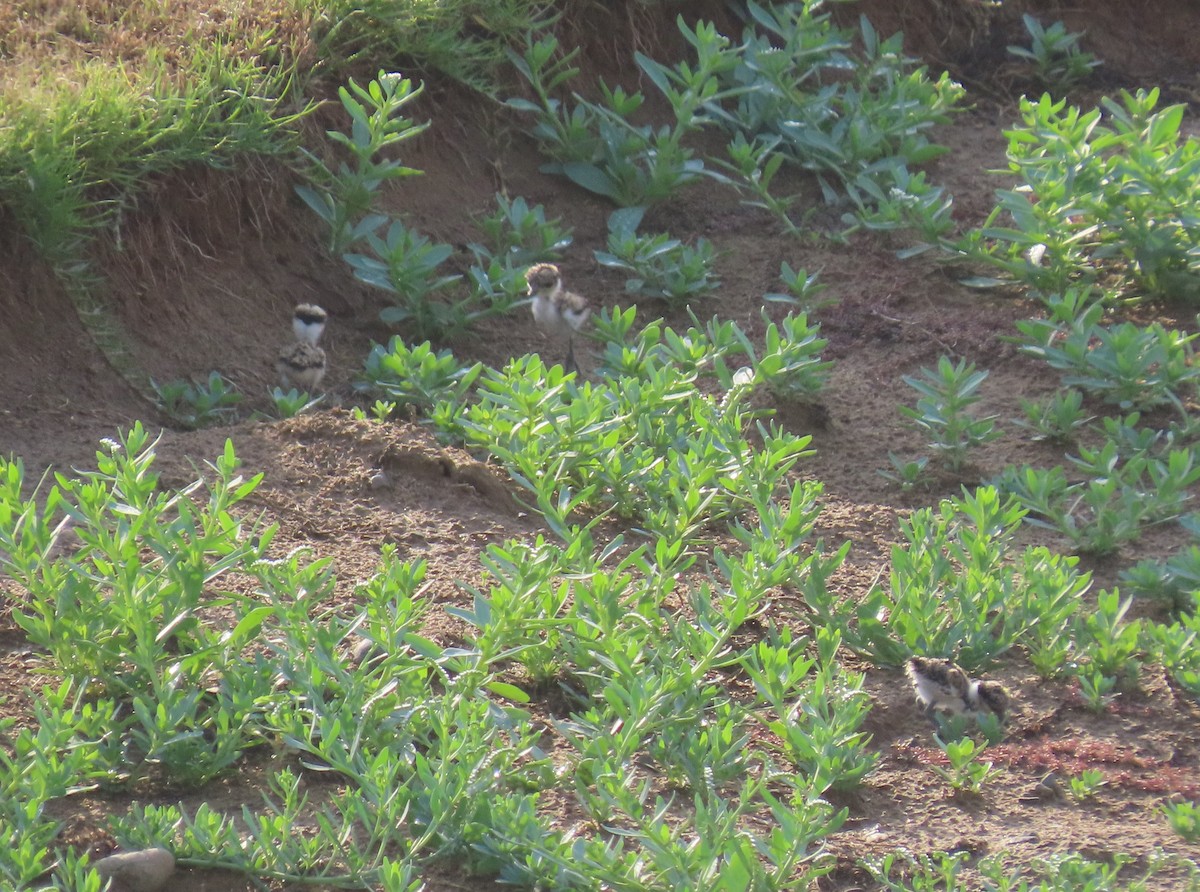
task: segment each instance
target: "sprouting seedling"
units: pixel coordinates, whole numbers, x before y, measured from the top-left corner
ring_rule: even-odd
[[[481,363],[463,364],[448,350],[435,350],[429,341],[411,346],[398,336],[394,336],[386,346],[375,344],[367,358],[355,388],[381,397],[370,411],[381,422],[399,410],[406,414],[412,414],[432,424],[439,436],[457,440],[461,435],[459,423],[473,386],[485,367]]]
[[[275,408],[276,415],[280,418],[292,418],[313,408],[321,402],[322,397],[313,398],[308,392],[292,388],[286,391],[279,387],[274,387],[269,395]]]
[[[878,470],[879,475],[899,485],[902,491],[908,492],[922,483],[929,460],[928,456],[919,456],[913,459],[907,459],[889,450],[888,457],[892,470]]]
[[[1193,843],[1200,841],[1200,803],[1185,800],[1180,802],[1168,802],[1163,807],[1163,813],[1172,829],[1185,841]]]
[[[902,406],[901,411],[915,427],[929,437],[928,446],[941,456],[949,470],[956,471],[963,467],[969,449],[997,438],[1001,434],[995,429],[994,416],[975,418],[969,410],[981,399],[977,391],[989,373],[985,370],[977,370],[974,364],[963,360],[956,364],[942,355],[935,370],[923,368],[919,376],[903,376],[903,381],[920,394],[915,408]]]
[[[966,793],[979,794],[987,781],[1000,773],[992,767],[992,763],[980,761],[988,744],[980,744],[968,736],[955,741],[947,742],[937,739],[938,745],[951,764],[948,769],[937,766],[932,766],[934,772],[947,781],[956,793]]]
[[[1079,671],[1078,676],[1081,697],[1086,706],[1092,711],[1098,714],[1103,713],[1118,695],[1115,691],[1117,679],[1113,676],[1107,675],[1090,665]]]
[[[817,299],[818,295],[829,287],[819,281],[820,271],[810,273],[804,268],[794,269],[788,262],[784,261],[780,263],[780,278],[786,289],[786,293],[772,292],[763,295],[763,301],[781,303],[797,306],[808,312],[836,303],[836,299],[832,298]]]
[[[155,393],[158,408],[179,424],[189,428],[198,428],[232,416],[242,398],[230,381],[214,370],[203,383],[196,384],[185,380],[176,380],[160,384],[152,379],[150,383]]]
[[[637,230],[644,214],[644,207],[621,208],[609,216],[607,250],[593,252],[597,262],[604,266],[625,271],[630,275],[624,286],[629,293],[661,297],[671,303],[687,303],[693,298],[711,293],[721,283],[713,277],[715,250],[710,242],[701,238],[693,244],[686,244],[667,233],[639,234]]]
[[[1033,432],[1033,439],[1065,443],[1071,442],[1079,430],[1083,428],[1092,420],[1083,407],[1083,393],[1071,387],[1057,391],[1044,401],[1021,399],[1021,405],[1025,418],[1020,424]]]
[[[1029,47],[1010,45],[1006,50],[1012,55],[1032,63],[1034,78],[1044,86],[1063,91],[1087,77],[1093,69],[1102,64],[1094,55],[1083,51],[1080,46],[1081,32],[1069,32],[1060,20],[1045,28],[1037,19],[1027,13],[1021,17],[1032,42]]]
[[[827,345],[827,340],[820,337],[820,324],[809,324],[807,313],[794,314],[790,313],[777,323],[767,320],[762,356],[755,361],[755,376],[777,395],[786,398],[813,399],[825,387],[833,362],[821,360],[821,352]]]
[[[1094,768],[1084,769],[1078,776],[1068,778],[1068,789],[1071,796],[1074,800],[1081,802],[1091,798],[1107,783],[1103,772]]]
[[[496,194],[497,210],[479,223],[486,236],[486,244],[473,244],[469,246],[479,261],[498,259],[503,265],[520,266],[537,262],[556,260],[572,240],[569,228],[564,228],[560,219],[547,219],[543,205],[531,206],[521,195],[510,200],[501,194]]]
[[[311,152],[303,152],[310,164],[311,185],[297,186],[298,195],[330,228],[330,254],[340,255],[378,229],[388,218],[374,212],[374,194],[387,180],[416,175],[420,172],[405,165],[395,157],[395,145],[422,133],[430,124],[417,124],[404,115],[404,107],[422,93],[424,87],[395,73],[382,72],[364,87],[352,79],[338,91],[342,104],[352,123],[349,134],[334,130],[327,132],[328,137],[348,152],[352,160],[333,169]]]

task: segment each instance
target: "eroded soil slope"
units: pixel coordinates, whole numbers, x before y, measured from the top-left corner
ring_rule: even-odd
[[[430,566],[430,598],[447,605],[469,603],[459,584],[477,579],[479,552],[490,542],[538,532],[537,518],[514,500],[515,486],[476,456],[441,446],[418,424],[355,422],[347,409],[362,402],[351,383],[370,346],[395,334],[377,319],[387,297],[355,282],[346,267],[323,251],[321,234],[283,172],[255,170],[234,174],[191,171],[151,187],[101,260],[110,303],[136,370],[160,381],[221,371],[247,395],[246,411],[267,411],[275,351],[287,336],[291,305],[312,300],[330,310],[326,408],[286,423],[254,420],[197,432],[166,430],[159,453],[165,483],[182,486],[231,436],[249,472],[266,474],[252,505],[281,526],[280,549],[304,545],[336,561],[341,598],[375,567],[382,544],[393,543],[402,559],[424,558]],[[862,234],[847,243],[783,236],[768,215],[742,206],[732,192],[706,182],[652,211],[647,228],[710,239],[721,252],[717,295],[694,306],[698,316],[732,318],[754,339],[762,336],[761,296],[777,288],[780,262],[819,271],[835,303],[816,312],[835,369],[819,406],[775,405],[781,424],[812,437],[816,455],[800,464],[800,474],[826,484],[820,535],[855,544],[835,583],[848,595],[860,594],[887,569],[898,517],[1018,462],[1058,463],[1062,454],[1023,438],[1013,423],[1021,401],[1053,390],[1057,380],[1004,339],[1037,307],[1013,295],[967,290],[931,259],[896,260],[897,242]],[[1102,716],[1086,711],[1071,683],[1043,683],[1014,659],[995,674],[1021,697],[1011,736],[994,754],[1004,773],[976,800],[949,798],[927,766],[931,740],[900,673],[864,667],[875,704],[868,723],[882,766],[847,802],[852,820],[831,842],[842,864],[827,888],[866,888],[853,860],[905,846],[915,851],[1011,852],[1019,860],[1071,849],[1102,858],[1121,851],[1145,858],[1157,846],[1195,858],[1200,850],[1176,839],[1156,810],[1169,794],[1200,798],[1200,706],[1153,673]],[[89,466],[98,440],[135,421],[169,425],[96,347],[68,297],[7,226],[0,270],[0,447],[36,471]],[[621,277],[595,263],[591,251],[603,247],[610,205],[540,171],[534,144],[516,121],[483,101],[434,88],[416,113],[433,121],[429,132],[406,147],[405,162],[426,174],[403,182],[387,201],[430,237],[458,246],[461,265],[496,192],[524,197],[574,228],[564,265],[572,286],[605,306],[628,305]],[[901,5],[875,0],[838,13],[868,13],[881,31],[904,27],[910,49],[963,77],[975,105],[937,135],[952,151],[931,166],[930,177],[955,194],[956,219],[965,227],[981,222],[1004,178],[987,172],[1004,167],[1004,128],[1012,123],[1020,76],[1003,64],[1003,45],[1021,41],[1017,4],[1000,17],[936,0]],[[1107,63],[1077,101],[1122,87],[1163,85],[1169,101],[1199,100],[1200,15],[1189,0],[1150,0],[1129,5],[1089,0],[1069,5],[1024,4],[1089,33],[1085,44]],[[923,445],[896,410],[913,397],[900,379],[944,355],[966,358],[989,370],[985,411],[999,414],[1009,435],[982,450],[964,475],[937,477],[932,488],[904,494],[876,472],[889,466],[888,452],[916,455]],[[671,26],[632,4],[602,30],[594,20],[565,22],[564,33],[578,39],[598,33],[584,59],[611,80],[629,74],[632,49],[651,47],[661,59],[681,49]],[[4,610],[0,625],[0,712],[29,719],[28,689],[37,686],[26,644]],[[496,365],[543,344],[522,313],[449,345],[461,358]],[[96,795],[60,803],[64,841],[107,853],[104,815],[125,810],[128,799]],[[1110,783],[1086,803],[1020,801],[1050,767],[1074,773],[1100,766]],[[231,806],[259,799],[255,787],[275,757],[263,755],[236,779],[211,785],[185,802]],[[1116,570],[1136,557],[1163,555],[1179,544],[1164,532],[1150,534],[1115,560],[1095,565],[1096,589],[1113,585]],[[221,890],[249,888],[238,879],[197,873],[180,888]],[[448,874],[430,877],[430,889],[491,888],[491,883]],[[447,644],[462,632],[448,617],[428,631]],[[799,615],[782,596],[773,619],[799,625]],[[1171,325],[1195,327],[1183,309],[1162,312]],[[798,176],[793,184],[820,202],[816,185]],[[652,319],[666,308],[646,301],[639,314]],[[815,219],[836,222],[837,212],[820,210]],[[534,713],[548,719],[551,706],[534,704]],[[382,469],[386,486],[370,481]]]

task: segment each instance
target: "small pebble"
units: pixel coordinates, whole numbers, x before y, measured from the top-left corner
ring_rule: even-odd
[[[113,880],[112,890],[124,892],[157,892],[167,884],[176,869],[173,854],[162,847],[111,855],[96,862],[93,867],[102,877]]]

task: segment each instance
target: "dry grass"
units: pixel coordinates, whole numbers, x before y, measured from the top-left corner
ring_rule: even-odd
[[[183,4],[161,0],[134,0],[131,4],[114,0],[21,0],[0,6],[0,53],[4,61],[0,71],[0,88],[5,91],[54,78],[70,77],[82,67],[98,64],[124,71],[133,80],[149,68],[157,76],[163,67],[177,75],[190,64],[195,47],[222,44],[230,55],[268,65],[308,67],[316,60],[313,34],[313,5],[289,0],[204,0]]]
[[[299,135],[295,122],[351,70],[370,64],[369,73],[402,65],[422,77],[455,80],[484,91],[494,89],[506,45],[542,19],[549,4],[533,0],[203,0],[184,4],[167,0],[20,0],[0,5],[0,201],[58,271],[80,264],[91,230],[108,223],[152,175],[193,165],[225,166],[234,160],[290,153]]]
[[[21,0],[0,6],[0,203],[6,204],[49,261],[59,267],[77,261],[84,230],[102,220],[148,175],[195,161],[225,162],[234,153],[286,147],[288,110],[275,104],[296,84],[294,73],[310,69],[316,57],[310,5],[286,0],[213,0],[184,4],[154,0],[119,3],[114,0]]]

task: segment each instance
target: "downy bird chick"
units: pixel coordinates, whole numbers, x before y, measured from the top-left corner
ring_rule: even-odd
[[[573,355],[573,335],[580,330],[591,314],[591,306],[583,296],[563,290],[561,273],[555,264],[542,263],[531,267],[525,274],[529,294],[533,297],[532,310],[535,322],[546,334],[557,337],[567,336],[568,344],[566,367],[568,371],[579,370]]]
[[[292,322],[296,341],[281,350],[277,360],[276,367],[285,388],[295,387],[304,391],[312,391],[319,385],[326,371],[326,356],[324,350],[316,345],[323,332],[327,317],[326,311],[318,306],[310,304],[300,304],[295,309]]]
[[[316,346],[324,330],[328,313],[318,305],[304,303],[295,307],[293,318],[293,330],[296,340],[306,342]]]
[[[942,710],[953,714],[991,712],[1003,721],[1009,704],[1009,693],[999,682],[971,679],[966,672],[949,660],[914,656],[906,663],[906,671],[911,681],[919,703],[931,719],[935,711]]]

